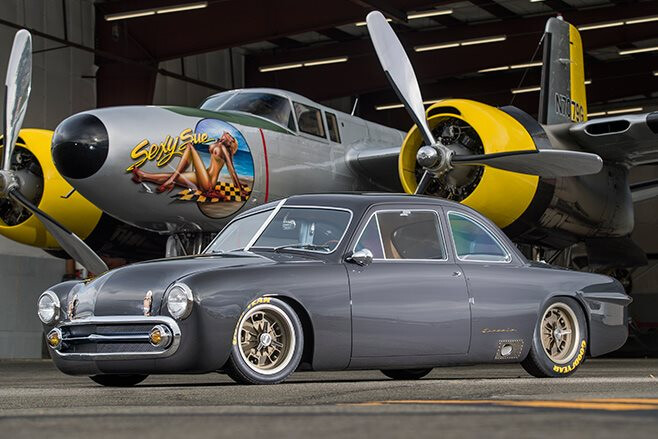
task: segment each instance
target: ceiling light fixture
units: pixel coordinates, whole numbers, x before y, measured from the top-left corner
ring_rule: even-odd
[[[436,16],[445,15],[449,15],[453,13],[453,9],[446,9],[442,10],[429,10],[425,11],[413,12],[407,14],[407,19],[410,20],[423,18],[427,18]]]
[[[157,8],[156,11],[157,14],[162,14],[192,10],[206,8],[209,4],[205,1],[203,2],[199,2],[180,5],[176,6],[168,7]]]
[[[624,23],[628,25],[647,23],[648,22],[658,21],[658,16],[651,16],[653,17],[647,17],[628,20]]]
[[[632,25],[658,21],[658,16],[650,16],[648,17],[643,17],[622,21],[582,25],[578,27],[578,31],[585,31],[599,29],[614,27],[625,25]]]
[[[386,110],[402,108],[404,108],[404,105],[402,104],[387,104],[389,105],[384,105],[376,106],[375,109],[379,111]]]
[[[359,21],[361,22],[356,22],[354,25],[358,27],[362,27],[367,25],[367,22],[365,21]],[[386,21],[389,22],[389,23],[393,21],[391,18],[386,18]]]
[[[510,66],[503,66],[499,67],[496,67],[483,69],[476,71],[479,73],[495,72],[500,71],[505,71],[510,69]]]
[[[507,37],[505,35],[501,36],[497,36],[453,42],[443,43],[413,47],[415,52],[422,52],[442,49],[458,47],[463,46],[469,46],[473,45],[482,44],[505,41]]]
[[[333,58],[330,58],[314,60],[298,62],[281,64],[275,65],[263,66],[259,67],[259,72],[263,73],[277,71],[286,70],[304,67],[310,67],[338,63],[347,62],[349,58],[347,57],[337,57]]]
[[[526,68],[539,67],[543,65],[544,64],[540,61],[541,62],[536,62],[521,64],[511,65],[510,68],[513,69],[522,69]]]
[[[135,18],[155,15],[156,14],[162,14],[187,11],[192,10],[206,8],[208,4],[207,0],[202,2],[198,2],[166,7],[147,9],[124,12],[105,15],[104,18],[107,21],[112,21]]]
[[[513,94],[519,94],[523,93],[536,92],[541,90],[541,87],[537,86],[533,87],[531,87],[512,89],[511,92]]]
[[[612,110],[589,113],[588,112],[588,117],[594,117],[608,115],[612,115],[637,112],[642,111],[643,111],[643,107],[634,107],[632,108],[628,108]]]
[[[639,48],[633,49],[621,50],[619,51],[619,55],[627,55],[641,53],[649,52],[654,51],[658,51],[658,46],[652,46],[654,47]]]
[[[404,105],[400,103],[401,104],[388,104],[376,106],[375,109],[379,111],[383,110],[387,110],[404,108]],[[431,105],[446,99],[447,98],[441,98],[439,99],[435,99],[423,101],[423,104],[427,106],[427,105]]]
[[[303,62],[303,66],[306,67],[316,66],[323,65],[339,63],[347,62],[348,61],[348,57],[338,57],[334,58],[330,58],[311,61]]]
[[[623,21],[619,21],[617,22],[613,22],[596,24],[579,26],[578,29],[579,31],[583,31],[599,29],[614,27],[622,26],[626,23]]]
[[[500,71],[504,71],[512,69],[522,69],[526,68],[539,67],[543,65],[542,62],[532,62],[534,63],[517,64],[508,66],[504,66],[489,68],[481,69],[476,72],[480,73],[495,72]]]
[[[303,63],[289,63],[287,64],[283,64],[260,67],[259,66],[259,70],[261,73],[270,72],[284,70],[299,68],[303,67]]]
[[[623,109],[611,110],[606,112],[607,115],[611,115],[629,113],[643,111],[643,107],[635,107],[631,108],[627,108]]]
[[[123,13],[109,14],[104,16],[105,21],[114,21],[118,20],[135,18],[153,15],[155,15],[155,10],[142,10],[136,11]]]

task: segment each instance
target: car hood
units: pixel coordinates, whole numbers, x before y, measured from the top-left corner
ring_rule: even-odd
[[[251,253],[237,253],[218,255],[205,255],[157,260],[135,264],[119,268],[106,273],[90,282],[79,284],[70,291],[67,303],[77,298],[74,316],[80,318],[95,316],[124,315],[144,315],[144,299],[150,290],[152,299],[151,309],[156,313],[160,309],[165,291],[175,281],[185,276],[204,271],[247,266],[276,264],[282,261]]]

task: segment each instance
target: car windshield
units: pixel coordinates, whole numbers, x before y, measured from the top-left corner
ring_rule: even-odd
[[[220,233],[206,249],[205,253],[225,253],[244,249],[272,213],[272,208],[268,210],[244,217],[236,220],[232,222],[220,232]]]
[[[216,111],[221,110],[237,111],[249,113],[269,119],[294,131],[295,129],[294,119],[291,106],[288,99],[274,94],[251,92],[242,92],[238,93],[231,93],[221,94],[211,97],[201,104],[200,109]]]
[[[337,248],[343,237],[350,222],[351,216],[349,211],[327,208],[297,207],[282,207],[267,224],[249,250],[271,250],[276,251],[295,250],[324,253],[331,253]],[[207,249],[206,253],[222,253],[244,249],[262,228],[263,224],[271,217],[272,210],[268,210],[236,220],[224,229]]]

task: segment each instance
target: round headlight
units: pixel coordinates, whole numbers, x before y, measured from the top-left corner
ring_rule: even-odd
[[[54,322],[59,318],[60,310],[60,303],[59,299],[57,295],[51,291],[46,291],[39,297],[38,304],[38,315],[40,320],[45,324],[50,324]]]
[[[186,284],[180,283],[175,283],[169,290],[167,297],[167,308],[171,316],[180,320],[187,318],[190,314],[192,310],[193,300],[193,296],[190,288]]]

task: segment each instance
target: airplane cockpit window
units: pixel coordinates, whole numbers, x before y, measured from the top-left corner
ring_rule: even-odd
[[[225,92],[212,96],[208,98],[200,105],[200,109],[210,110],[212,111],[216,111],[228,100],[233,97],[235,93],[229,92]]]
[[[330,140],[337,143],[341,143],[340,135],[337,118],[333,113],[326,112],[327,123]]]
[[[266,118],[286,127],[293,131],[295,130],[293,115],[289,100],[283,97],[271,94],[263,93],[244,92],[235,94],[231,99],[221,99],[224,95],[221,94],[204,102],[200,108],[215,111],[220,110],[237,111],[249,113]],[[213,100],[219,98],[219,102]]]
[[[299,131],[319,137],[326,138],[324,126],[322,119],[322,114],[319,109],[296,102],[294,102],[295,114],[296,114]]]

